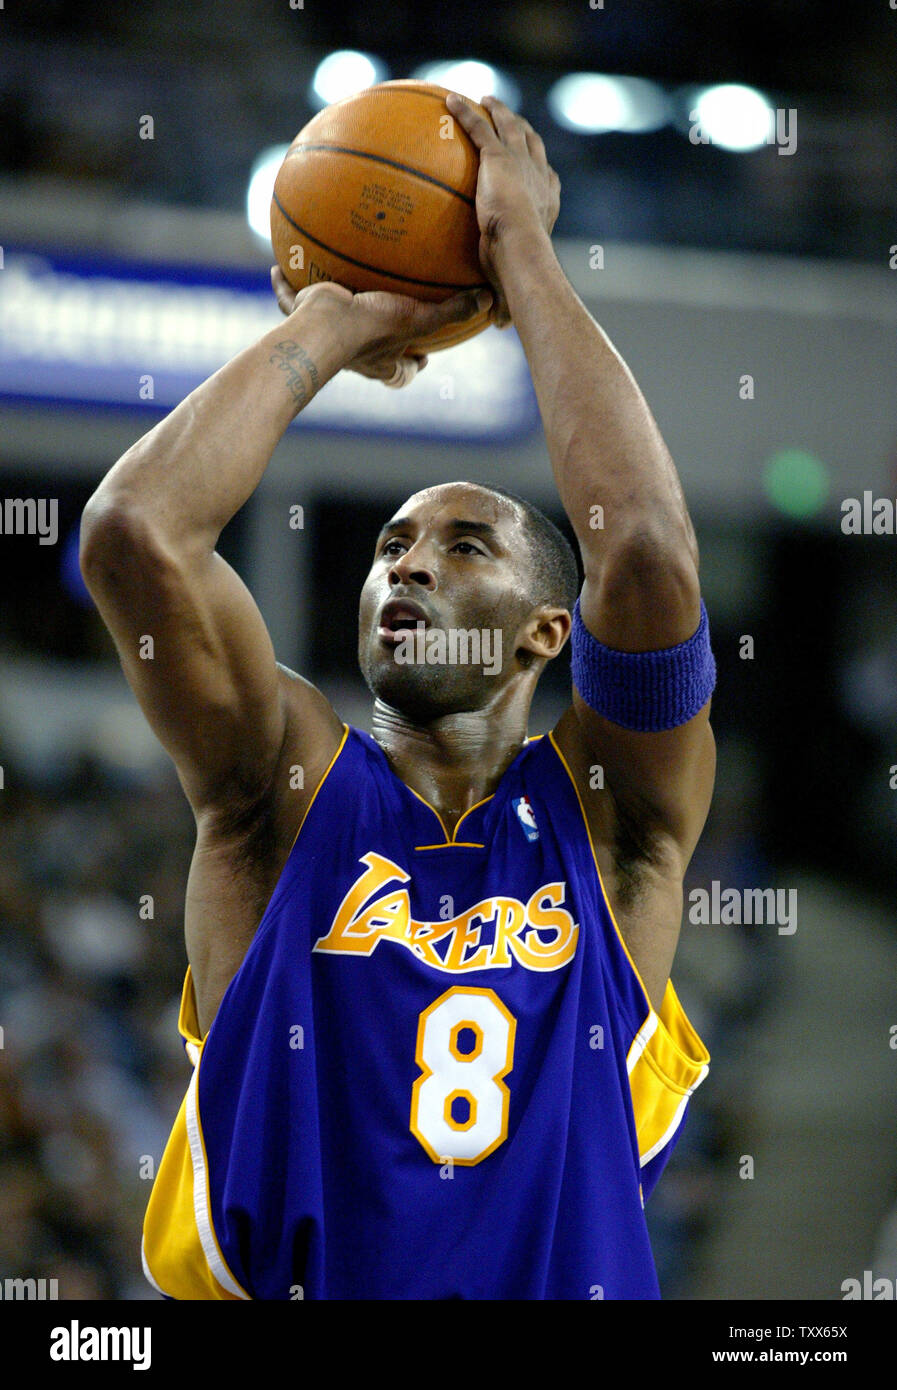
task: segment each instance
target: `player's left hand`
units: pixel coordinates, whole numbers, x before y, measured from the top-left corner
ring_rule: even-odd
[[[415,349],[414,343],[446,327],[464,321],[490,307],[493,297],[488,289],[461,292],[439,303],[425,302],[411,297],[383,291],[354,292],[332,281],[320,281],[295,292],[278,265],[271,266],[271,281],[281,312],[290,316],[302,306],[314,306],[322,314],[340,346],[345,368],[394,388],[407,386],[428,363],[427,354]]]
[[[455,93],[449,93],[445,100],[448,110],[460,123],[479,151],[479,169],[476,196],[476,207],[480,232],[480,260],[482,269],[498,295],[492,321],[501,327],[510,322],[510,315],[495,264],[496,247],[509,230],[521,228],[537,236],[550,235],[558,216],[560,200],[560,179],[548,162],[543,141],[527,120],[514,114],[503,102],[492,96],[484,96],[480,103],[490,114],[491,124],[467,100]]]

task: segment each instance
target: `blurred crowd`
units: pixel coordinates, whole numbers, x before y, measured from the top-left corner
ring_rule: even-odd
[[[56,788],[28,786],[9,758],[2,757],[5,787],[0,795],[0,1053],[0,1278],[55,1278],[59,1298],[120,1299],[154,1297],[140,1270],[140,1228],[152,1178],[190,1074],[175,1024],[184,967],[182,920],[185,881],[192,844],[192,817],[174,777],[147,788],[121,784],[88,759]]]

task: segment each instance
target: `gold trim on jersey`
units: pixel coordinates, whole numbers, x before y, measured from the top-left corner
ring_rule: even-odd
[[[482,844],[470,842],[461,842],[457,840],[458,829],[464,820],[472,811],[485,804],[494,798],[495,793],[483,798],[467,809],[458,820],[451,838],[440,814],[430,802],[402,779],[398,778],[436,817],[446,840],[442,845],[428,845],[414,847],[418,849],[427,849],[453,847],[459,846],[485,848]],[[545,736],[541,735],[528,736],[524,739],[521,749],[531,742],[535,742]]]
[[[198,1103],[198,1082],[204,1042],[200,1039],[192,975],[188,965],[177,1028],[195,1059],[193,1074],[160,1163],[144,1219],[142,1258],[147,1279],[161,1292],[176,1300],[247,1300],[250,1296],[228,1268],[217,1239],[211,1217],[207,1160]]]
[[[441,844],[432,844],[415,846],[415,852],[428,850],[460,847],[485,848],[484,843],[474,842],[453,842]]]
[[[347,723],[343,723],[343,734],[331,760],[318,783],[306,808],[301,818],[290,849],[291,854],[313,805],[327,778],[343,749],[350,731],[350,727]]]
[[[627,1060],[641,1167],[659,1154],[675,1135],[690,1097],[709,1072],[709,1053],[688,1019],[677,997],[672,981],[668,980],[660,1010],[650,1016],[656,1021],[649,1031],[644,1024],[635,1038]]]

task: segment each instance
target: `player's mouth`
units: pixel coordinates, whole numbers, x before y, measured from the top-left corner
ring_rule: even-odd
[[[416,631],[420,623],[429,628],[430,620],[424,609],[413,600],[393,598],[387,601],[381,609],[377,634],[381,641],[391,645],[396,645],[406,637]]]

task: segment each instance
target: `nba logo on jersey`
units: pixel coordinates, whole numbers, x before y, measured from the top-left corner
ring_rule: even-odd
[[[525,795],[512,800],[512,805],[518,817],[521,826],[528,841],[534,841],[539,839],[539,833],[533,809],[529,800]]]

